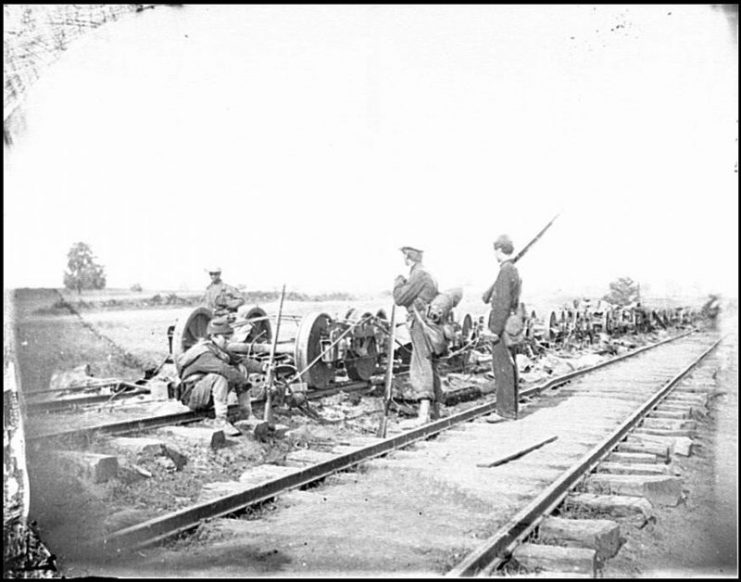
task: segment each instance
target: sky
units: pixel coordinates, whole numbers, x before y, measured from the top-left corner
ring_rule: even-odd
[[[67,252],[76,241],[88,242],[106,271],[110,288],[141,284],[147,289],[199,289],[208,285],[207,265],[221,265],[225,282],[253,289],[369,293],[390,289],[395,275],[406,272],[399,246],[408,245],[425,249],[425,263],[443,288],[485,289],[498,273],[491,242],[507,232],[519,249],[558,213],[557,221],[519,264],[527,293],[604,293],[613,279],[628,275],[656,295],[718,292],[738,296],[738,14],[706,5],[574,5],[186,6],[179,8],[161,6],[99,28],[73,44],[33,87],[25,104],[26,131],[4,155],[4,271],[6,287],[61,287]]]

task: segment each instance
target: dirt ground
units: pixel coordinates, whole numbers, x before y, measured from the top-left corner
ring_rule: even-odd
[[[699,448],[694,456],[681,461],[688,496],[685,505],[662,510],[656,523],[630,533],[618,556],[609,562],[604,577],[729,576],[737,573],[737,502],[737,335],[734,316],[727,314],[722,331],[733,333],[722,349],[720,380],[725,393],[715,400],[712,413],[705,421]],[[141,378],[144,370],[140,364],[154,362],[167,354],[166,329],[182,311],[174,308],[135,312],[84,313],[85,321],[96,329],[96,333],[74,316],[30,316],[27,309],[18,327],[19,355],[23,385],[36,387],[47,386],[52,373],[86,363],[91,363],[95,377],[117,376],[129,379]],[[36,451],[32,464],[36,469],[32,474],[32,512],[43,533],[54,531],[52,542],[79,538],[92,532],[113,529],[139,521],[157,511],[174,509],[193,502],[203,479],[182,479],[183,473],[174,474],[165,466],[144,463],[144,467],[173,485],[169,497],[151,489],[147,480],[132,487],[114,482],[94,488],[92,498],[81,490],[77,481],[44,456],[44,451]],[[329,418],[336,407],[348,416],[361,415],[348,426],[321,427],[325,432],[330,428],[336,432],[335,439],[341,439],[344,435],[373,432],[377,417],[367,413],[377,404],[369,399],[360,405],[344,396],[338,396],[335,403],[328,403],[323,412]],[[215,480],[233,478],[244,464],[228,450],[210,458]],[[321,310],[334,315],[345,307],[338,304],[323,308],[317,305],[300,306],[304,310]],[[198,549],[199,536],[177,542],[188,546],[188,553]],[[250,452],[253,458],[240,460],[255,463],[264,458],[266,451],[260,448]],[[70,514],[85,515],[86,519],[71,523],[64,518]],[[68,576],[85,575],[81,570],[62,571]],[[347,519],[354,519],[353,507],[349,505]],[[112,505],[116,508],[117,518],[110,518]],[[225,568],[224,576],[240,575]],[[195,570],[186,570],[182,575],[193,576]],[[266,564],[273,558],[263,555]]]

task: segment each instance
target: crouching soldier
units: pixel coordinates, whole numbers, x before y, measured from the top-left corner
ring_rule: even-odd
[[[207,327],[208,338],[199,341],[178,358],[176,366],[181,381],[180,401],[192,410],[203,410],[214,406],[215,419],[208,423],[217,428],[227,428],[227,400],[230,390],[236,392],[242,414],[247,416],[249,420],[254,420],[250,399],[248,373],[263,373],[268,364],[247,359],[241,364],[238,357],[227,350],[227,343],[234,332],[224,318],[211,320]]]

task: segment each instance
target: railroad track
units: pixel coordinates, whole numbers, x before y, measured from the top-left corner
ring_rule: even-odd
[[[212,411],[192,411],[188,411],[142,417],[115,422],[101,423],[82,428],[74,428],[35,433],[30,431],[26,438],[29,443],[38,443],[43,441],[59,439],[68,440],[79,440],[87,438],[95,434],[106,435],[122,435],[140,432],[173,425],[184,425],[204,420],[212,415]],[[356,392],[370,389],[381,382],[381,380],[341,382],[328,388],[311,392],[306,396],[310,401],[328,397],[341,392]],[[94,403],[110,401],[110,396],[95,395]],[[237,414],[238,408],[235,404],[229,407],[229,415]],[[264,401],[256,400],[253,405],[259,406]],[[63,410],[60,406],[56,411]],[[50,412],[55,410],[46,410]]]
[[[371,438],[337,447],[331,452],[294,457],[293,464],[309,463],[305,466],[272,466],[268,470],[263,466],[235,492],[113,533],[105,538],[104,545],[110,549],[143,547],[194,528],[205,520],[232,514],[250,506],[284,496],[288,492],[383,455],[389,456],[365,464],[387,470],[398,464],[397,457],[401,454],[406,470],[420,471],[428,462],[444,460],[452,451],[471,458],[462,474],[470,478],[473,470],[479,485],[473,487],[477,495],[482,495],[481,486],[487,490],[485,497],[492,503],[492,484],[486,477],[506,470],[506,465],[493,469],[476,468],[474,458],[485,453],[495,458],[498,449],[490,443],[506,443],[508,432],[514,443],[533,442],[543,436],[544,430],[534,418],[541,410],[572,414],[585,403],[575,404],[579,399],[591,401],[592,422],[575,429],[572,417],[559,423],[551,421],[548,428],[558,432],[556,441],[527,456],[526,465],[531,468],[541,454],[550,456],[547,481],[532,488],[530,504],[520,502],[508,505],[521,508],[519,512],[495,511],[501,527],[484,548],[472,549],[464,560],[448,571],[454,575],[469,575],[485,570],[511,550],[511,545],[530,532],[540,517],[584,475],[595,462],[622,439],[630,428],[637,423],[696,362],[681,368],[676,362],[696,359],[707,354],[716,345],[683,335],[640,349],[594,367],[569,374],[523,392],[522,397],[531,397],[539,393],[549,394],[536,402],[535,411],[526,412],[518,423],[489,423],[481,420],[493,411],[493,403],[489,402],[409,432],[394,435],[384,440]],[[620,381],[619,398],[610,400],[610,391],[594,390],[607,380]],[[397,450],[445,432],[438,439],[420,443],[428,452],[424,455]],[[575,381],[579,384],[554,393],[557,387]],[[597,415],[595,410],[620,410],[611,415]],[[561,451],[562,459],[554,460],[555,446]],[[435,449],[448,452],[442,455],[431,454]],[[449,461],[436,469],[451,468]],[[644,404],[643,410],[635,411],[637,404]],[[643,378],[648,369],[653,377]],[[484,447],[473,445],[484,440]],[[575,453],[580,461],[576,470]],[[563,400],[556,407],[553,400]],[[221,520],[237,523],[242,520]],[[522,467],[522,461],[512,465]]]
[[[224,518],[268,501],[312,497],[314,489],[300,490],[318,482],[323,492],[346,491],[340,497],[353,496],[352,490],[360,487],[366,494],[379,484],[379,477],[396,480],[400,469],[404,475],[411,473],[444,473],[452,468],[447,456],[454,455],[456,476],[447,477],[447,487],[472,489],[465,495],[484,498],[477,501],[489,505],[486,523],[479,524],[483,532],[494,532],[483,546],[474,548],[465,535],[461,541],[467,547],[464,560],[458,555],[435,567],[435,572],[466,576],[494,570],[541,521],[548,505],[551,510],[590,469],[616,445],[635,451],[640,446],[627,441],[617,445],[625,436],[695,363],[686,363],[708,354],[715,346],[706,339],[686,333],[637,350],[589,368],[567,374],[521,392],[523,399],[544,395],[524,408],[523,418],[515,423],[491,423],[486,421],[495,404],[490,401],[410,432],[393,434],[389,439],[359,438],[335,445],[330,451],[299,451],[288,455],[284,465],[261,465],[246,473],[240,483],[230,483],[226,495],[114,532],[103,539],[103,547],[125,555],[130,548],[142,548],[191,530],[206,522],[230,529],[230,534],[245,535],[248,530],[261,538],[278,540],[273,532],[284,528],[274,522],[268,527],[259,521]],[[526,487],[527,498],[513,501],[507,490],[501,491],[487,477],[494,475],[507,479],[508,467],[527,467],[532,474],[546,456],[546,477],[538,477],[536,486]],[[512,450],[514,444],[533,444],[547,436],[558,437],[517,461],[494,468],[476,467],[484,454],[492,458]],[[593,416],[576,429],[571,416],[554,420],[553,414],[576,414],[588,404]],[[327,512],[326,506],[316,518],[319,525]],[[394,503],[402,516],[404,499]],[[498,493],[510,503],[494,503]],[[327,565],[332,565],[332,556],[324,556]],[[547,412],[546,423],[536,418]],[[637,404],[645,404],[643,412],[636,411]],[[291,513],[290,506],[278,514]],[[605,409],[614,413],[605,417]],[[515,476],[515,484],[524,478]]]
[[[64,389],[50,390],[40,390],[24,393],[24,406],[27,413],[32,414],[51,413],[88,406],[106,404],[117,401],[148,395],[152,392],[144,385],[117,379],[113,379],[90,386],[77,386]],[[94,391],[99,393],[78,395],[82,392],[92,392]]]

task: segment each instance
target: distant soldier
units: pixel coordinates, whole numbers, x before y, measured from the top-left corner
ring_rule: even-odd
[[[702,308],[702,314],[710,321],[710,328],[714,330],[717,329],[717,319],[720,312],[720,300],[718,294],[710,294],[709,299]]]
[[[405,246],[400,249],[404,255],[405,264],[410,267],[409,278],[400,275],[396,278],[393,291],[394,304],[407,308],[409,331],[412,343],[412,351],[409,376],[414,399],[419,400],[418,418],[411,422],[406,423],[406,428],[423,425],[430,421],[430,406],[433,402],[433,418],[439,418],[439,401],[442,395],[435,357],[427,340],[418,317],[425,317],[428,306],[438,293],[437,283],[432,276],[424,267],[422,263],[423,251],[413,247]]]
[[[516,362],[510,349],[505,343],[503,334],[508,317],[516,311],[519,305],[521,289],[521,280],[517,269],[512,261],[513,243],[507,235],[501,235],[494,243],[494,251],[500,266],[497,278],[493,285],[486,290],[482,298],[485,303],[491,303],[491,311],[488,324],[488,333],[486,329],[482,336],[492,341],[492,365],[495,378],[497,413],[502,417],[516,420],[518,413],[518,376]]]
[[[228,394],[232,389],[236,392],[242,413],[250,420],[254,419],[251,404],[248,377],[248,373],[264,373],[266,365],[254,360],[246,360],[243,364],[238,357],[227,350],[227,344],[234,332],[225,319],[211,319],[207,327],[208,339],[201,339],[177,359],[176,366],[181,382],[180,401],[192,410],[202,410],[214,406],[215,418],[212,424],[218,428],[223,428],[228,425],[227,414],[227,402]]]
[[[212,281],[207,288],[203,300],[203,304],[211,309],[215,316],[221,316],[236,312],[239,307],[245,303],[245,299],[238,289],[225,283],[221,279],[221,267],[212,267],[207,269]]]

